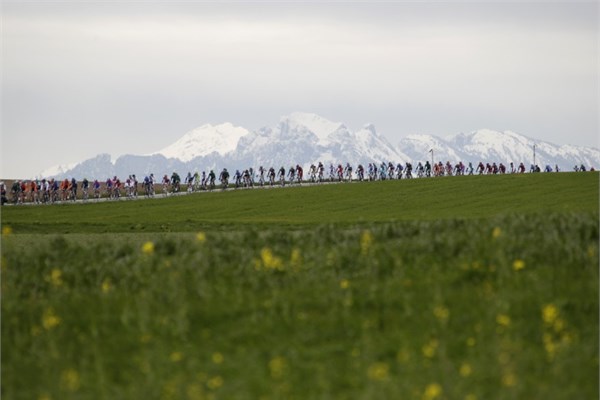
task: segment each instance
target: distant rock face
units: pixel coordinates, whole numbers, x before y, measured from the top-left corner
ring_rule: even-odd
[[[486,129],[445,139],[430,135],[409,135],[394,146],[378,133],[372,123],[353,133],[343,123],[330,121],[315,114],[297,112],[281,118],[277,125],[253,131],[227,123],[214,126],[207,124],[188,132],[173,144],[149,155],[124,155],[113,161],[109,154],[102,154],[74,165],[53,167],[41,173],[40,177],[104,179],[110,176],[126,176],[134,174],[140,178],[153,172],[155,176],[169,175],[174,171],[184,174],[188,172],[216,170],[226,167],[230,170],[264,167],[288,167],[298,164],[308,167],[311,163],[358,164],[389,162],[400,163],[431,160],[432,150],[435,161],[468,162],[502,162],[506,164],[523,162],[528,168],[533,162],[533,145],[536,145],[536,163],[541,166],[557,165],[564,170],[570,170],[575,165],[600,166],[600,149],[571,146],[561,146],[533,140],[510,131],[500,132]]]

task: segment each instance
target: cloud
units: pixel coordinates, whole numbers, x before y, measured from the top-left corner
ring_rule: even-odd
[[[484,127],[515,130],[527,135],[561,143],[596,144],[598,95],[597,4],[477,3],[283,3],[53,3],[8,3],[3,6],[3,148],[21,148],[34,138],[44,143],[67,143],[74,148],[67,163],[100,153],[152,152],[169,144],[196,125],[228,121],[253,129],[295,110],[316,112],[356,127],[370,120],[392,140],[415,131],[445,134]],[[39,150],[40,169],[64,160],[50,161],[45,151]],[[3,166],[17,164],[3,154]]]

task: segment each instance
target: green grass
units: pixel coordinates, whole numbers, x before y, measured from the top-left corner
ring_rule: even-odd
[[[458,178],[195,195],[161,200],[59,206],[2,208],[2,223],[14,231],[2,237],[2,399],[111,399],[120,398],[177,399],[369,399],[374,398],[427,399],[598,398],[598,231],[598,174],[542,174],[519,177]],[[147,242],[153,243],[153,251],[142,251]],[[197,231],[203,230],[206,240],[198,240]]]
[[[265,190],[240,190],[235,192],[205,193],[154,200],[107,202],[74,205],[70,204],[39,207],[7,207],[2,210],[2,222],[12,227],[18,233],[132,232],[191,231],[229,225],[304,226],[326,223],[347,224],[409,220],[434,220],[448,218],[483,218],[510,213],[555,212],[574,212],[598,210],[598,173],[561,173],[561,174],[454,177],[431,179],[344,184]]]

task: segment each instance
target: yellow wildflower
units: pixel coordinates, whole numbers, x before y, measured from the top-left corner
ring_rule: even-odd
[[[2,236],[6,236],[4,237],[11,235],[13,232],[12,228],[9,226],[3,226],[2,229]]]
[[[344,279],[339,282],[341,290],[342,289],[348,289],[350,285],[350,282],[346,279]]]
[[[368,254],[369,251],[374,241],[374,239],[373,234],[368,230],[366,230],[362,232],[360,240],[361,254],[364,255]]]
[[[211,390],[217,389],[221,387],[222,386],[224,382],[222,377],[220,376],[216,376],[208,380],[207,385]]]
[[[462,377],[466,377],[465,378],[470,376],[472,372],[472,368],[470,364],[465,362],[460,367],[459,372]]]
[[[270,269],[283,270],[283,265],[282,260],[278,257],[274,256],[270,248],[265,247],[261,251],[261,259],[263,264],[266,269]]]
[[[557,307],[552,304],[548,304],[543,308],[542,313],[542,317],[544,322],[549,325],[552,325],[554,322],[558,317],[559,313]]]
[[[171,362],[179,362],[183,359],[183,355],[181,352],[177,351],[171,353],[169,358]]]
[[[499,227],[495,227],[492,232],[492,235],[493,239],[497,239],[502,235],[502,231]]]
[[[78,390],[80,386],[80,380],[78,372],[71,368],[70,369],[64,370],[61,375],[61,386],[67,390],[73,392]]]
[[[544,348],[547,354],[549,359],[551,360],[554,358],[557,348],[557,346],[552,337],[550,334],[544,333],[543,338]]]
[[[515,386],[517,382],[517,378],[516,377],[513,373],[509,372],[509,373],[504,374],[502,378],[502,384],[507,387],[511,387]]]
[[[46,394],[41,394],[38,398],[38,400],[51,400],[51,399],[50,395]]]
[[[112,285],[109,278],[105,278],[102,283],[101,285],[101,289],[103,293],[107,293],[112,289]]]
[[[381,362],[377,362],[369,366],[367,373],[370,380],[377,381],[385,381],[389,379],[389,364]]]
[[[286,366],[286,360],[282,357],[276,357],[270,360],[268,365],[272,378],[277,379],[281,378],[284,374],[284,373]]]
[[[153,242],[149,241],[147,242],[145,242],[142,247],[142,252],[145,254],[152,254],[154,251],[155,247]]]
[[[62,285],[62,273],[60,269],[56,268],[54,268],[51,272],[48,279],[51,284],[56,287],[58,287]]]
[[[437,348],[439,344],[439,343],[436,339],[432,339],[422,347],[422,351],[424,356],[428,358],[432,358],[435,356]]]
[[[565,327],[565,322],[561,318],[557,318],[554,322],[553,327],[555,331],[555,332],[560,333]]]
[[[219,364],[223,363],[224,359],[223,355],[221,353],[217,352],[215,352],[214,354],[213,352],[212,359],[213,363],[218,364]]]
[[[449,309],[443,306],[436,306],[433,311],[434,314],[440,321],[445,322],[448,320],[449,316]]]
[[[205,399],[205,395],[201,385],[196,383],[192,383],[192,384],[188,386],[186,390],[187,398],[190,400],[200,400]]]
[[[440,397],[442,393],[442,388],[439,384],[435,383],[430,383],[426,388],[423,394],[422,398],[425,400],[432,400]]]
[[[48,308],[44,313],[42,317],[42,325],[46,330],[50,330],[54,328],[58,325],[60,324],[61,320],[55,313],[53,309],[52,308]]]
[[[498,314],[496,318],[496,320],[497,324],[503,326],[503,327],[507,327],[510,326],[511,322],[511,320],[509,316],[505,314]]]
[[[594,245],[590,245],[587,250],[587,254],[589,258],[594,258],[596,255],[597,250],[595,246]]]
[[[196,239],[200,244],[205,243],[206,239],[206,234],[203,232],[198,232],[196,235]]]
[[[473,394],[468,394],[465,396],[465,400],[477,400],[477,396]]]
[[[476,342],[476,339],[472,337],[469,337],[466,342],[467,346],[471,347],[475,346]]]
[[[299,268],[302,264],[302,258],[300,249],[296,248],[294,248],[291,253],[290,262],[291,266],[295,268]]]
[[[524,261],[520,259],[516,259],[513,263],[513,268],[516,272],[517,271],[521,270],[525,268],[525,263]]]

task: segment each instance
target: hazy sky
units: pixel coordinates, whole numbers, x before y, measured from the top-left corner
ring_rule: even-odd
[[[2,177],[32,177],[49,166],[80,161],[104,152],[114,155],[152,153],[172,143],[189,130],[207,123],[229,122],[251,129],[275,125],[281,116],[296,111],[313,112],[356,129],[371,121],[393,144],[410,133],[428,133],[443,136],[485,128],[516,131],[527,136],[560,144],[598,147],[598,2],[474,2],[284,2],[174,2],[2,1]]]

